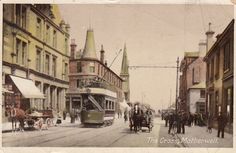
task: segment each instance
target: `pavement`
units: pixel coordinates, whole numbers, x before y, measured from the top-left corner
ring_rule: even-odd
[[[68,117],[67,115],[66,120],[63,120],[61,117],[62,123],[60,124],[56,124],[57,118],[53,118],[53,122],[54,126],[65,126],[76,125],[81,124],[80,120],[76,120],[75,123],[71,123],[71,120],[69,116]],[[12,123],[10,122],[5,122],[3,123],[2,124],[2,133],[11,132],[12,132]],[[17,124],[17,129],[19,126],[19,121]],[[25,127],[27,131],[27,124]]]
[[[190,147],[218,148],[218,147],[225,148],[229,148],[233,147],[233,135],[225,132],[224,134],[224,138],[218,138],[217,135],[217,131],[216,129],[212,129],[212,133],[207,132],[207,130],[206,126],[201,127],[197,126],[193,126],[191,127],[185,126],[185,134],[180,134],[172,135],[168,134],[168,127],[164,127],[164,121],[160,129],[160,135],[159,146],[164,147]]]

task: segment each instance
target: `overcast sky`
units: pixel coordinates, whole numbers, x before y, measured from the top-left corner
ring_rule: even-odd
[[[117,52],[124,47],[124,43],[126,43],[129,62],[130,65],[149,65],[172,66],[176,66],[176,61],[177,57],[183,58],[184,52],[188,51],[198,51],[198,44],[200,39],[205,39],[205,33],[208,28],[208,23],[212,22],[212,28],[217,34],[222,32],[233,18],[233,6],[217,5],[193,5],[189,4],[171,5],[157,4],[147,5],[130,5],[126,4],[120,5],[105,5],[66,4],[60,5],[61,15],[65,21],[69,23],[71,27],[71,38],[75,39],[79,49],[84,48],[86,32],[89,26],[89,21],[94,31],[96,47],[98,58],[101,44],[103,44],[105,52],[105,56],[109,66],[111,62],[115,57]],[[143,101],[150,104],[156,109],[164,108],[170,104],[170,98],[173,104],[175,99],[176,79],[176,69],[130,69],[130,81],[131,101]],[[111,68],[118,74],[120,74],[122,56],[121,52]]]

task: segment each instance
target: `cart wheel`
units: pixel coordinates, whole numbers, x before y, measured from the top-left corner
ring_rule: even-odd
[[[47,118],[46,121],[46,123],[48,127],[52,126],[52,120],[49,118]]]

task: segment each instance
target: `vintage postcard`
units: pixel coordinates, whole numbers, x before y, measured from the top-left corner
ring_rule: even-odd
[[[3,152],[30,151],[46,152],[75,152],[88,150],[126,152],[130,151],[147,152],[154,152],[158,150],[166,152],[181,148],[202,149],[206,152],[221,152],[220,148],[225,148],[233,150],[234,128],[234,31],[235,22],[233,1],[199,1],[190,0],[181,2],[125,1],[92,1],[88,3],[80,1],[19,1],[1,1],[2,36],[2,49],[1,53],[2,59],[2,94],[1,143]]]

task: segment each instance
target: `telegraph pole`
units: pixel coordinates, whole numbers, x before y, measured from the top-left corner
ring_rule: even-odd
[[[178,76],[179,62],[179,57],[177,57],[177,62],[176,60],[177,64],[177,68],[176,66],[177,70],[176,81],[176,100],[175,98],[176,102],[175,109],[177,110],[175,110],[177,114],[178,105],[177,107],[178,103]]]

